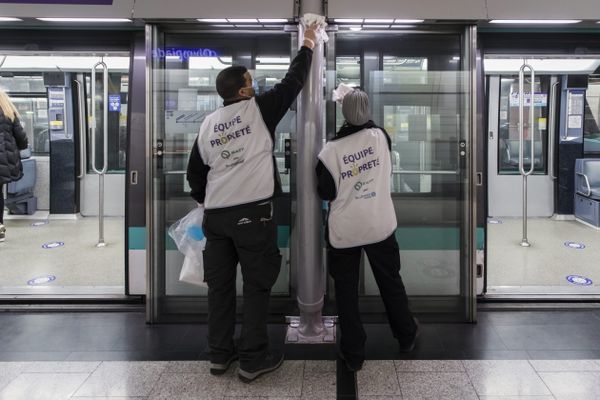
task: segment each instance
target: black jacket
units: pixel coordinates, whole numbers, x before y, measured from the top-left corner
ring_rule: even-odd
[[[27,136],[22,127],[19,119],[15,117],[13,122],[0,110],[0,185],[19,180],[23,176],[23,172],[20,155],[20,150],[27,148],[28,144]]]
[[[306,47],[302,47],[292,62],[285,77],[272,89],[255,97],[258,106],[263,119],[275,143],[275,129],[293,103],[305,84],[310,68],[313,51]],[[201,158],[196,140],[191,152],[187,169],[187,179],[191,189],[191,196],[199,203],[204,203],[206,192],[207,178],[210,167]],[[281,195],[281,186],[275,160],[273,160],[275,166],[274,171],[275,188],[273,196]],[[238,101],[223,102],[225,107]],[[214,210],[206,210],[209,212]]]
[[[333,201],[337,196],[337,192],[335,182],[333,177],[329,171],[321,161],[319,160],[316,167],[317,181],[317,191],[320,198],[327,201]],[[382,128],[377,126],[373,121],[370,121],[361,126],[356,126],[348,124],[347,123],[342,126],[332,141],[354,134],[365,129],[376,128],[381,129],[384,133],[388,142],[389,149],[391,150],[391,139],[388,133]]]

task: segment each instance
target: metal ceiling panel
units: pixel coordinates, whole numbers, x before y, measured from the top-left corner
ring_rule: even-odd
[[[238,0],[197,0],[193,1],[185,0],[138,0],[135,5],[134,17],[148,19],[211,18],[292,18],[294,15],[294,4],[293,0],[264,0],[249,2],[241,2]]]
[[[328,5],[328,16],[331,18],[392,18],[415,19],[468,20],[473,20],[486,19],[486,13],[485,0],[451,0],[443,2],[439,0],[372,0],[368,1],[360,0],[329,0]],[[506,1],[496,1],[499,3],[503,6]]]
[[[134,0],[36,0],[26,0],[17,2],[16,0],[0,0],[0,15],[4,17],[12,17],[33,18],[42,17],[87,18],[131,18],[134,4]]]

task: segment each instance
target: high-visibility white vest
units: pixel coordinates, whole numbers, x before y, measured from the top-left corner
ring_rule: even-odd
[[[206,117],[201,126],[197,142],[202,159],[210,168],[207,178],[206,195],[204,204],[206,209],[222,208],[246,204],[271,198],[274,193],[274,184],[273,140],[254,98],[246,101],[242,101],[220,108]]]
[[[350,248],[380,242],[395,232],[397,225],[396,217],[390,191],[391,177],[391,157],[385,133],[378,128],[368,129],[328,142],[320,153],[319,158],[335,180],[337,196],[330,204],[328,223],[328,233],[329,241],[334,248]]]

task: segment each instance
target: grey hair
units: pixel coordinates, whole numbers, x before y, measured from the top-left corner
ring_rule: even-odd
[[[368,95],[363,91],[356,89],[344,96],[342,104],[342,112],[344,117],[349,124],[356,126],[361,126],[368,122],[371,118]]]

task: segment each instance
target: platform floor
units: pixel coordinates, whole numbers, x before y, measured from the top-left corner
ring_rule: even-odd
[[[423,334],[414,352],[401,355],[386,324],[367,324],[367,363],[357,374],[350,373],[336,357],[335,346],[283,345],[285,325],[269,325],[271,346],[285,352],[286,361],[281,369],[248,385],[240,382],[235,375],[236,364],[224,377],[214,377],[209,374],[206,359],[206,326],[201,324],[146,325],[143,313],[0,313],[0,399],[105,399],[315,400],[340,399],[398,400],[402,399],[513,400],[590,400],[600,398],[600,310],[572,310],[564,311],[481,312],[478,324],[423,324]]]
[[[533,218],[528,221],[528,237],[531,247],[525,248],[520,246],[522,235],[522,219],[514,219],[492,218],[502,223],[488,223],[487,262],[488,293],[509,293],[513,292],[526,293],[593,294],[600,294],[600,232],[577,221],[557,221],[547,218]],[[576,275],[591,279],[593,283],[587,286],[570,283],[566,278],[570,275]],[[583,244],[586,248],[580,249],[565,246],[566,241]]]
[[[5,219],[6,233],[6,241],[0,244],[0,252],[2,259],[0,266],[0,275],[2,279],[0,294],[123,294],[125,278],[125,254],[124,249],[125,237],[124,218],[105,218],[105,240],[108,246],[104,248],[95,248],[98,238],[98,219],[81,217],[74,219],[53,219],[51,215],[49,219]],[[43,244],[59,242],[64,244],[54,248],[44,248]],[[42,278],[34,283],[30,281],[37,278]]]

